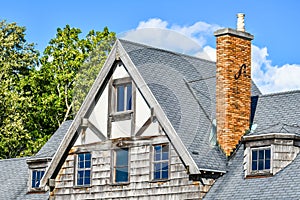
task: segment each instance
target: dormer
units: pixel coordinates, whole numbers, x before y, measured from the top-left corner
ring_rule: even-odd
[[[45,188],[41,187],[40,186],[40,182],[51,160],[51,158],[43,157],[45,158],[37,158],[33,157],[31,158],[26,160],[26,162],[28,166],[28,188],[28,192],[31,193],[45,191]]]
[[[300,136],[296,134],[288,133],[268,133],[266,134],[260,134],[248,135],[243,137],[244,149],[245,147],[244,156],[244,166],[245,178],[264,177],[269,176],[273,176],[292,162],[295,158],[299,152],[300,148]]]

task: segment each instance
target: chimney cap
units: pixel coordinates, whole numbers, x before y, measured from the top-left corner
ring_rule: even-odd
[[[244,13],[238,13],[237,16],[237,31],[240,31],[245,32],[245,25],[244,21],[245,15]]]

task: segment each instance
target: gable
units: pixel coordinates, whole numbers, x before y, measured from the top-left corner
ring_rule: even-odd
[[[79,140],[77,140],[83,130],[89,128],[94,127],[100,131],[103,135],[102,139],[108,138],[106,137],[110,135],[106,135],[99,130],[99,122],[94,118],[97,113],[96,108],[100,106],[101,98],[105,98],[110,95],[109,90],[106,94],[106,86],[112,85],[110,77],[122,76],[122,70],[114,72],[116,67],[115,63],[121,61],[125,67],[127,72],[131,79],[139,94],[137,94],[138,100],[142,99],[146,100],[146,103],[141,103],[140,106],[147,104],[149,110],[144,113],[145,114],[144,121],[147,117],[147,112],[151,109],[151,114],[153,114],[166,134],[186,167],[188,167],[190,173],[194,174],[198,174],[199,172],[198,168],[188,151],[178,136],[175,130],[157,101],[137,69],[124,49],[119,41],[117,41],[114,46],[103,67],[81,107],[74,120],[63,141],[59,147],[51,162],[49,167],[41,181],[41,185],[45,185],[48,178],[55,178],[59,170],[73,145],[78,144]],[[88,130],[87,133],[92,142],[96,138],[92,131]],[[137,124],[138,128],[143,123],[142,118],[140,118],[139,124]],[[110,134],[110,127],[108,126],[107,132]],[[103,111],[101,115],[105,116],[105,111]],[[119,127],[116,123],[115,130]],[[130,131],[133,135],[132,127]],[[154,128],[159,127],[156,124]],[[121,135],[115,135],[116,138]],[[92,123],[88,123],[90,119]],[[120,126],[124,127],[124,123]]]

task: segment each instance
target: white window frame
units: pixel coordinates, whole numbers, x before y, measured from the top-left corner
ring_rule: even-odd
[[[76,187],[88,187],[92,185],[92,153],[90,152],[81,152],[83,153],[79,153],[74,156],[76,156],[75,160],[76,158],[75,173],[75,183],[74,183]],[[81,154],[90,154],[90,167],[87,167],[79,168],[79,155]],[[84,171],[84,175],[86,171],[90,170],[88,171],[90,171],[89,184],[85,184],[85,176],[83,176],[83,184],[78,184],[78,172],[80,171]],[[86,161],[84,158],[84,162]],[[85,156],[84,157],[85,159]]]
[[[151,161],[151,180],[154,182],[156,182],[168,180],[170,179],[170,172],[171,168],[170,163],[171,151],[171,147],[169,143],[162,143],[160,144],[153,144],[152,146]],[[155,174],[154,176],[155,170],[155,164],[160,163],[164,163],[167,162],[168,166],[168,173],[167,178],[155,178]],[[155,147],[157,146],[168,146],[168,159],[164,160],[155,161]]]
[[[41,189],[40,185],[37,187],[33,187],[32,182],[33,184],[33,173],[36,172],[41,172],[45,173],[45,168],[37,168],[35,169],[31,169],[30,172],[30,184],[29,182],[30,186],[30,190],[37,190]],[[40,177],[39,181],[41,180],[44,174]]]
[[[114,149],[113,151],[113,155],[112,172],[112,182],[115,184],[126,184],[130,182],[130,148],[128,147],[123,147],[125,148]],[[127,157],[128,161],[127,165],[123,165],[126,166],[127,166],[127,181],[117,181],[117,176],[116,169],[121,166],[119,166],[115,165],[117,164],[117,151],[121,149],[127,149],[128,156]]]
[[[270,174],[272,169],[272,150],[271,146],[266,146],[264,147],[254,147],[250,148],[250,161],[249,163],[250,175],[257,175]],[[259,163],[259,151],[261,150],[270,150],[270,167],[269,169],[265,169],[265,166],[264,167],[264,169],[260,170],[258,169]],[[252,168],[253,156],[253,151],[258,151],[257,154],[257,170],[253,170]],[[264,155],[264,166],[265,164],[266,160],[265,158],[266,156]],[[264,153],[265,155],[265,152]]]

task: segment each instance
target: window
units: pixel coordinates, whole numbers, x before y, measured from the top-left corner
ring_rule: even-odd
[[[32,173],[32,180],[31,187],[34,188],[38,188],[40,186],[40,182],[43,176],[45,171],[39,170],[33,170]]]
[[[127,83],[125,84],[121,84],[116,86],[117,96],[116,106],[116,110],[117,112],[121,112],[129,110],[132,110],[132,85],[131,83]]]
[[[128,148],[121,148],[123,149],[119,149],[115,150],[115,155],[114,172],[114,182],[117,183],[121,183],[128,182]]]
[[[153,162],[153,178],[154,180],[161,179],[168,179],[169,175],[169,145],[165,144],[161,144],[163,145],[155,145],[154,148],[153,157],[154,155]]]
[[[91,179],[91,153],[82,153],[77,155],[77,186],[83,186],[90,185]]]
[[[268,171],[270,170],[271,158],[271,152],[270,148],[255,148],[257,149],[252,149],[252,172],[259,172]]]

